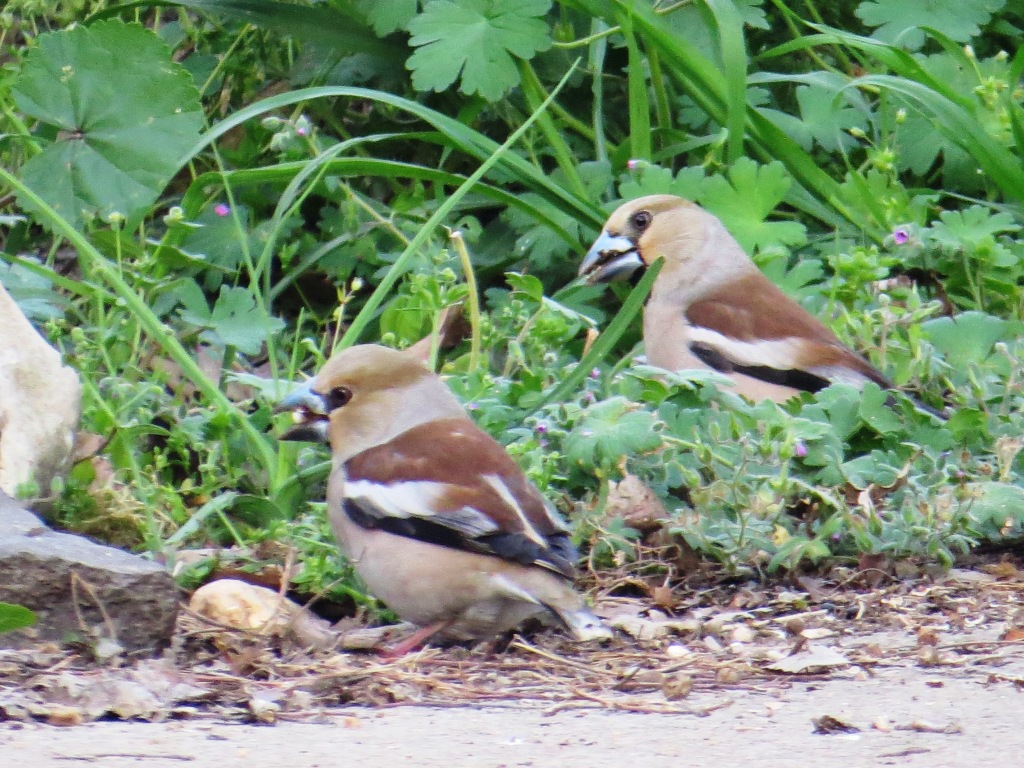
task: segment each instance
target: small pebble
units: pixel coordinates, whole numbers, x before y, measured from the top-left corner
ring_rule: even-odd
[[[671,644],[666,649],[666,653],[669,658],[678,659],[688,656],[690,652],[685,646],[678,644]]]

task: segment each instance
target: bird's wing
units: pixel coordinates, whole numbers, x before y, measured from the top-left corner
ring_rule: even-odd
[[[867,361],[842,344],[834,334],[758,272],[732,283],[690,305],[684,314],[690,326],[689,341],[691,351],[707,365],[724,373],[738,372],[764,381],[806,391],[817,391],[833,381],[845,381],[857,384],[872,381],[887,389],[893,385]]]
[[[412,428],[387,443],[360,453],[345,463],[344,511],[355,523],[366,528],[374,528],[444,546],[488,554],[524,564],[537,564],[571,578],[576,555],[564,524],[501,446],[467,419],[453,418],[434,421]]]

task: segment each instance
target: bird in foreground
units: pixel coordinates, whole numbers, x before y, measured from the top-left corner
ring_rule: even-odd
[[[663,256],[665,260],[644,308],[643,337],[648,363],[668,370],[711,369],[732,378],[736,392],[756,402],[766,399],[782,402],[803,391],[815,392],[837,381],[861,386],[869,380],[888,390],[894,386],[864,358],[848,348],[825,326],[784,293],[762,273],[717,218],[690,201],[671,195],[650,195],[625,203],[613,212],[578,270],[591,283],[629,278]]]
[[[319,373],[282,401],[277,410],[292,410],[295,423],[280,439],[328,442],[334,457],[327,493],[328,511],[335,537],[370,591],[403,619],[421,627],[417,632],[386,651],[389,656],[399,656],[437,636],[452,640],[487,639],[508,631],[531,618],[566,627],[579,641],[606,638],[612,634],[590,611],[572,584],[576,554],[564,523],[498,442],[478,428],[443,381],[412,355],[374,344],[348,348],[331,358]]]

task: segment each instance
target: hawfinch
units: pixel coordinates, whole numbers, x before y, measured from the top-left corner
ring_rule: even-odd
[[[643,335],[648,363],[672,371],[709,368],[735,381],[735,391],[756,402],[767,398],[781,403],[801,391],[815,392],[833,382],[848,382],[859,386],[870,381],[890,390],[893,385],[866,360],[842,344],[835,335],[764,276],[718,219],[690,201],[671,195],[651,195],[623,204],[612,214],[579,269],[590,283],[626,278],[662,257],[666,260],[644,308]]]
[[[330,523],[342,549],[370,591],[403,619],[422,628],[388,651],[398,656],[437,635],[456,640],[485,639],[507,631],[533,617],[568,628],[580,641],[609,637],[611,632],[591,613],[572,585],[576,555],[565,525],[500,444],[478,428],[446,385],[413,355],[372,344],[352,347],[332,357],[318,374],[286,398],[277,409],[292,411],[295,423],[280,439],[329,442],[334,456],[327,494]]]

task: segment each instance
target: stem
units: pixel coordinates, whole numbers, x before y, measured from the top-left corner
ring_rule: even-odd
[[[540,116],[566,84],[578,65],[576,61],[550,95],[505,142],[501,145],[443,202],[410,242],[378,285],[339,342],[340,348],[351,346],[360,336],[397,281],[405,272],[412,258],[440,224],[469,192],[498,162],[511,146],[515,144]]]
[[[118,271],[85,237],[32,190],[4,168],[0,166],[0,179],[13,188],[38,211],[39,217],[49,223],[54,232],[62,236],[72,244],[79,253],[86,272],[90,271],[100,278],[128,308],[149,335],[180,368],[209,402],[233,415],[269,476],[275,465],[275,454],[264,435],[253,426],[249,419],[203,372],[193,358],[168,328],[153,312],[149,305],[121,276]]]
[[[540,400],[524,415],[528,415],[538,412],[549,403],[567,401],[585,377],[605,356],[628,328],[636,315],[640,313],[657,277],[664,263],[664,259],[659,257],[646,271],[643,277],[632,291],[616,316],[586,354],[563,381],[541,396]]]
[[[549,114],[541,113],[538,119],[538,124],[554,153],[559,167],[566,176],[574,193],[584,198],[589,195],[579,175],[575,158]],[[544,90],[535,71],[527,61],[518,58],[518,65],[521,77],[523,93],[530,109],[537,114],[545,95]]]
[[[481,353],[481,336],[479,299],[477,282],[471,260],[463,237],[461,232],[455,231],[450,234],[450,238],[458,254],[465,277],[468,290],[467,300],[470,314],[471,338],[470,357],[468,371],[473,373],[479,368]]]

